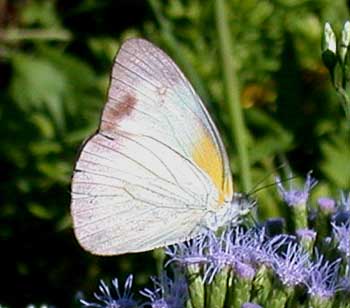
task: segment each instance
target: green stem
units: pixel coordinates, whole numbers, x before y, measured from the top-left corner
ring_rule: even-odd
[[[288,287],[283,288],[282,286],[278,286],[276,283],[275,286],[272,287],[272,291],[270,300],[269,301],[269,307],[274,308],[279,308],[286,307],[286,305],[288,301],[293,295],[293,289],[291,288],[286,288]]]
[[[187,268],[187,277],[189,285],[189,293],[190,297],[191,305],[194,308],[204,308],[204,304],[205,294],[204,287],[201,275],[201,270],[199,266],[197,265],[188,265]]]
[[[349,123],[350,121],[350,99],[344,88],[337,86],[336,85],[336,89],[338,93],[339,93],[342,98],[343,102],[343,106],[345,113],[346,119]]]
[[[206,286],[206,307],[211,308],[223,308],[224,306],[226,295],[227,289],[227,285],[229,274],[229,269],[227,268],[222,268],[214,277],[212,282]]]
[[[72,34],[68,31],[60,29],[55,30],[37,29],[26,29],[11,28],[4,30],[0,30],[0,41],[5,42],[11,42],[27,40],[42,40],[49,41],[47,40],[64,41],[68,41],[72,39]]]
[[[229,31],[227,18],[224,4],[224,0],[214,0],[215,6],[216,21],[219,40],[219,47],[221,54],[222,62],[222,66],[224,77],[225,92],[228,103],[230,116],[232,124],[231,127],[231,133],[236,145],[239,163],[239,166],[243,191],[249,192],[251,188],[251,177],[247,146],[247,133],[244,122],[240,101],[240,94],[238,81],[236,75],[234,64],[231,36]]]
[[[264,265],[260,267],[260,268],[256,274],[256,275],[253,282],[253,286],[255,293],[253,297],[253,302],[261,303],[263,305],[268,304],[268,300],[272,286],[272,273],[270,269],[269,269]]]
[[[160,275],[164,268],[164,262],[166,257],[165,252],[165,250],[161,248],[156,248],[158,249],[154,249],[152,254],[155,260],[156,264],[157,273]]]
[[[306,203],[299,203],[301,204],[297,204],[292,207],[293,218],[295,230],[306,229],[308,228],[307,215],[307,207]]]
[[[312,298],[309,299],[309,307],[327,308],[331,308],[333,305],[333,300],[331,299],[325,299],[312,297]]]
[[[231,303],[232,303],[232,307],[240,308],[245,302],[249,302],[251,294],[252,286],[252,281],[253,280],[235,276],[237,277],[234,278],[233,286],[231,290],[231,294],[232,298]]]

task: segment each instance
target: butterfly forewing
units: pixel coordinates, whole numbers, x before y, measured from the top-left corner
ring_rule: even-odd
[[[100,127],[98,131],[84,146],[77,161],[72,183],[72,211],[75,233],[82,246],[93,253],[109,255],[148,250],[193,237],[198,232],[202,219],[210,207],[220,207],[225,199],[232,197],[232,182],[226,153],[216,129],[202,103],[184,76],[171,59],[162,51],[147,41],[140,39],[131,39],[123,44],[115,59],[111,79],[107,102],[104,108]]]

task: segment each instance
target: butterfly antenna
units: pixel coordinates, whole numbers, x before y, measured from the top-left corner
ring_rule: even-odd
[[[278,154],[278,159],[279,159],[281,163],[281,167],[284,177],[287,177],[292,174],[292,172],[288,159],[287,159],[285,154],[280,154],[279,156]]]
[[[270,172],[255,184],[251,191],[247,193],[248,196],[251,195],[256,192],[261,190],[261,188],[265,188],[267,187],[265,186],[258,188],[260,185],[261,184],[273,174],[274,172],[283,168],[287,165],[286,164],[285,162],[277,167],[272,171]],[[268,187],[275,184],[269,184],[269,186],[267,186]]]
[[[272,186],[275,186],[277,184],[284,183],[299,177],[300,176],[294,175],[296,176],[291,176],[286,179],[280,180],[258,188],[250,192],[249,195],[254,194],[266,188],[268,188]]]
[[[275,185],[280,183],[284,183],[299,177],[299,176],[294,175],[294,177],[291,172],[292,171],[286,172],[290,175],[285,179],[281,180],[259,187],[258,186],[262,183],[276,171],[282,169],[286,169],[290,170],[288,162],[284,160],[284,162],[277,167],[272,171],[260,180],[251,190],[247,195],[248,196],[255,194],[260,191],[266,188],[268,188]]]

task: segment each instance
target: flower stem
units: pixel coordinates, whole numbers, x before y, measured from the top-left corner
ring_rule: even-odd
[[[206,307],[215,308],[223,308],[224,306],[226,294],[228,277],[229,271],[227,268],[225,268],[219,271],[215,276],[212,282],[208,285],[207,284],[206,293]]]
[[[225,7],[224,4],[224,0],[214,0],[215,6],[216,21],[219,40],[219,48],[221,53],[223,74],[224,80],[225,92],[228,103],[230,117],[231,119],[231,133],[236,145],[239,163],[239,166],[243,191],[248,192],[251,188],[251,179],[250,168],[247,145],[247,133],[243,118],[243,114],[240,102],[240,92],[234,64],[231,36],[229,30]]]
[[[229,290],[230,301],[229,299],[230,304],[231,305],[227,307],[238,308],[240,308],[245,302],[249,302],[252,286],[252,280],[234,275],[236,276],[232,277],[232,281]]]
[[[188,265],[186,269],[187,269],[187,274],[189,286],[189,294],[191,302],[191,306],[194,308],[204,308],[204,289],[200,268],[198,265]]]
[[[307,207],[306,203],[301,203],[292,207],[292,209],[294,220],[294,224],[295,230],[303,229],[307,229],[308,228],[307,215]]]
[[[324,299],[315,297],[311,297],[309,301],[309,307],[329,308],[331,308],[333,305],[333,300],[329,299]]]
[[[350,121],[350,99],[346,91],[343,87],[337,86],[336,85],[336,90],[339,94],[341,97],[346,119],[348,122],[349,123]],[[349,125],[348,123],[348,128],[350,127],[350,123]]]
[[[264,304],[268,304],[268,299],[270,292],[272,284],[271,279],[271,271],[264,265],[260,267],[260,268],[257,272],[257,273],[253,282],[255,297],[254,295],[253,301],[256,302]]]

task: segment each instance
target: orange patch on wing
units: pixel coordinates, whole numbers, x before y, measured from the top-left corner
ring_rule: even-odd
[[[223,178],[225,177],[223,167],[223,163],[220,155],[212,140],[208,135],[204,135],[199,141],[196,145],[192,153],[193,159],[201,169],[207,173],[212,180],[217,189],[219,195],[218,202],[218,206],[220,206],[224,203],[225,197],[232,194],[232,185],[228,178]]]

